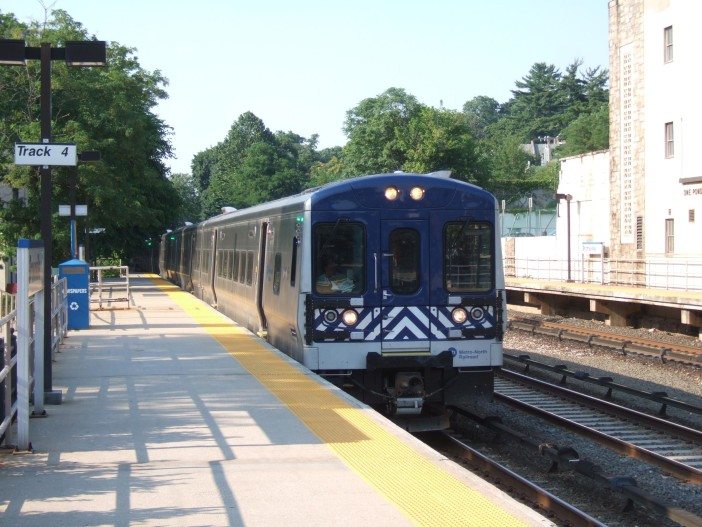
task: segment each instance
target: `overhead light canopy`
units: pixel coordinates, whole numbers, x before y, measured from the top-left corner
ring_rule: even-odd
[[[0,64],[7,65],[25,65],[25,44],[24,40],[14,39],[0,39]]]
[[[102,66],[106,65],[106,45],[105,41],[65,41],[65,60],[68,65],[73,66]]]

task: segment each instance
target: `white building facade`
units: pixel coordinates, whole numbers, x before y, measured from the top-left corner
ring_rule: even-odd
[[[642,259],[649,263],[667,263],[702,257],[702,199],[702,166],[694,157],[696,146],[702,144],[702,110],[697,79],[702,38],[699,25],[702,20],[702,3],[688,0],[611,0],[609,4],[610,22],[610,139],[611,164],[612,256],[616,258]]]

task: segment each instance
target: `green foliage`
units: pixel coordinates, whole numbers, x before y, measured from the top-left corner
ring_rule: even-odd
[[[351,177],[361,174],[391,172],[402,169],[407,159],[406,144],[412,141],[405,136],[411,121],[419,115],[422,107],[415,97],[408,94],[403,89],[391,88],[377,97],[365,99],[356,107],[348,112],[343,130],[350,139],[343,149],[344,177]]]
[[[190,222],[194,223],[202,219],[201,214],[201,207],[199,191],[192,175],[185,173],[177,173],[171,175],[170,179],[171,183],[179,198],[180,204],[180,217],[176,219],[176,224],[183,224],[186,222]]]
[[[193,177],[204,183],[204,176],[209,172],[209,183],[202,192],[202,210],[205,217],[218,214],[222,206],[245,207],[300,192],[307,184],[312,167],[319,162],[320,156],[316,150],[317,136],[307,139],[291,132],[272,133],[259,118],[250,112],[241,115],[233,125],[224,141],[213,148],[196,156],[198,166],[204,168]]]
[[[463,107],[463,112],[467,118],[470,129],[476,139],[483,139],[486,135],[486,130],[488,126],[497,122],[500,117],[500,105],[495,99],[485,96],[477,96],[465,103]]]
[[[564,157],[581,154],[589,152],[607,149],[609,144],[609,106],[603,103],[600,107],[591,113],[582,114],[568,125],[563,131],[561,135],[565,143],[557,148],[556,152],[559,157]]]
[[[70,171],[77,170],[76,202],[88,204],[89,218],[79,222],[79,233],[90,226],[106,227],[104,234],[79,241],[90,245],[91,256],[115,255],[124,259],[141,247],[145,238],[161,232],[178,216],[180,203],[178,196],[166,175],[164,160],[172,154],[169,139],[170,129],[152,112],[158,101],[166,97],[165,87],[167,82],[158,71],[150,72],[141,69],[131,49],[112,41],[107,50],[108,68],[69,68],[58,60],[52,62],[52,139],[57,142],[76,143],[78,152],[97,149],[103,159],[95,164],[53,170],[53,209],[59,203],[69,203],[68,194]],[[10,93],[11,97],[2,97],[0,117],[0,152],[12,152],[11,144],[16,141],[32,142],[39,140],[39,61],[29,61],[26,67],[0,67],[0,83],[3,95]],[[35,168],[13,167],[4,153],[0,163],[0,180],[13,187],[26,188],[28,192],[27,207],[14,203],[0,211],[2,222],[0,250],[14,246],[18,236],[34,237],[38,231],[38,180]],[[17,23],[12,16],[0,15],[1,37],[25,35],[26,45],[35,46],[47,41],[56,47],[68,40],[87,40],[93,37],[64,11],[55,10],[45,24],[34,22],[27,26]],[[54,264],[68,257],[68,220],[53,215]]]

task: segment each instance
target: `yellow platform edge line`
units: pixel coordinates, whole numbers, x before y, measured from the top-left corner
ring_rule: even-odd
[[[248,331],[209,307],[203,309],[202,302],[168,282],[149,274],[147,278],[169,295],[171,299],[200,325],[235,359],[294,414],[349,467],[394,504],[416,525],[437,526],[517,526],[526,524],[503,509],[481,493],[473,489],[417,453],[408,445],[386,431],[361,410],[331,392],[321,384],[309,378],[265,346]]]

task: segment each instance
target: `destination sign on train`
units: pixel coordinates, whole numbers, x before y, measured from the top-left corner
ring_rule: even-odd
[[[75,144],[29,143],[15,143],[14,154],[15,152],[15,165],[46,166],[76,166],[77,162],[77,149]]]

